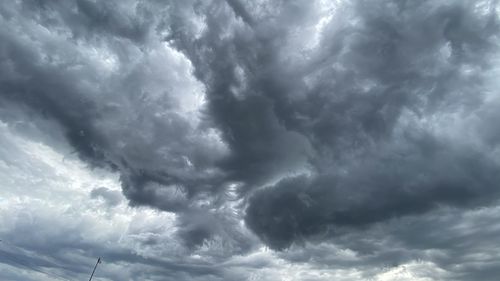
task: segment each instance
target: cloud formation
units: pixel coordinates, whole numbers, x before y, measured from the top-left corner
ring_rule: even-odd
[[[63,194],[62,184],[72,172],[51,181],[44,172],[62,168],[58,162],[46,160],[49,155],[87,164],[86,170],[116,178],[103,184],[81,184],[86,198],[79,208],[104,208],[110,221],[145,211],[144,218],[169,215],[170,230],[129,221],[130,242],[109,247],[103,253],[111,261],[140,264],[138,272],[106,272],[108,279],[162,280],[167,276],[181,280],[231,280],[247,278],[276,280],[290,262],[304,268],[292,280],[321,280],[320,272],[337,279],[340,272],[354,281],[369,277],[386,263],[396,266],[386,274],[396,274],[399,264],[407,263],[415,280],[430,272],[443,280],[492,280],[498,271],[486,242],[474,245],[464,242],[468,236],[490,242],[497,231],[494,222],[486,234],[478,232],[480,221],[493,222],[500,197],[499,116],[500,97],[495,79],[499,68],[499,8],[497,1],[397,1],[393,0],[319,1],[186,1],[167,3],[156,1],[105,1],[73,0],[62,3],[31,1],[1,3],[0,8],[0,123],[4,132],[2,156],[2,178],[11,182],[3,188],[12,200],[26,195],[14,188],[14,179],[41,187],[29,195],[53,203],[32,207],[40,212],[38,228],[51,226],[42,210],[51,204],[63,204],[65,196],[46,197],[44,192]],[[85,252],[96,254],[103,240],[69,236],[87,224],[68,226],[63,221],[52,223],[62,231],[39,236],[58,240],[49,247],[61,249],[71,244]],[[26,230],[19,225],[1,234],[14,240],[31,253],[39,253],[42,261],[31,261],[47,269],[63,256],[13,235]],[[469,255],[476,250],[484,255],[478,267],[456,257]],[[84,272],[75,263],[66,265],[73,278]],[[162,255],[175,248],[178,253],[168,260]],[[329,263],[336,263],[336,270],[326,272]],[[436,237],[436,227],[449,238]],[[228,270],[214,269],[213,265],[228,265]],[[148,214],[148,207],[160,213]],[[263,268],[277,271],[265,273]]]

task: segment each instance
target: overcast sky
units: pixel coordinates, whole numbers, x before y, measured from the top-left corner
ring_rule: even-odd
[[[193,0],[171,1],[149,0],[11,0],[0,2],[0,281],[87,280],[98,257],[102,258],[93,280],[110,281],[141,280],[356,281],[495,281],[500,275],[500,70],[500,3],[494,0],[352,0]]]

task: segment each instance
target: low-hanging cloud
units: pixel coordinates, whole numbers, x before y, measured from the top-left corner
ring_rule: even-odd
[[[426,215],[446,207],[465,209],[491,205],[500,197],[498,106],[500,101],[494,78],[497,72],[499,35],[498,9],[495,1],[337,1],[329,4],[322,1],[187,1],[168,3],[156,1],[100,1],[74,0],[62,3],[33,1],[1,4],[0,55],[0,105],[4,122],[12,123],[43,118],[52,122],[80,158],[91,166],[110,170],[119,174],[123,193],[132,206],[147,206],[177,214],[177,235],[188,249],[195,249],[221,238],[230,255],[242,253],[256,247],[246,228],[272,249],[280,250],[309,241],[343,241],[345,232],[361,232],[378,223],[390,223],[393,219]],[[103,188],[92,190],[91,196],[104,199],[110,207],[119,204],[121,199]],[[23,117],[5,112],[24,111]]]

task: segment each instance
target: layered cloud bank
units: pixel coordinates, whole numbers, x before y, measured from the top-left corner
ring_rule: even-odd
[[[103,1],[75,0],[61,2],[43,1],[10,1],[0,4],[0,62],[1,196],[0,239],[5,240],[5,277],[10,280],[41,279],[20,269],[28,267],[63,278],[81,278],[87,272],[78,263],[102,254],[111,265],[100,274],[103,280],[332,280],[471,280],[494,280],[500,271],[494,237],[500,229],[497,222],[500,194],[500,95],[496,79],[500,67],[499,7],[495,1],[238,1]],[[107,233],[100,236],[80,236],[88,226]],[[15,254],[15,247],[34,257],[28,262]],[[54,249],[74,249],[79,253],[69,256]],[[83,220],[68,227],[67,221]]]

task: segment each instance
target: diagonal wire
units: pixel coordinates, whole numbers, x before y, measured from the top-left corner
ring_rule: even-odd
[[[34,266],[28,262],[19,258],[21,254],[16,254],[3,250],[5,251],[0,251],[4,254],[9,255],[9,261],[28,269],[40,273],[50,276],[59,280],[62,280],[67,281],[69,280],[65,277],[61,275],[49,272],[43,270],[38,267]],[[0,240],[0,243],[9,245],[17,248],[23,250],[25,250],[17,246],[7,242],[4,240]],[[13,265],[7,262],[3,262],[3,263]]]

